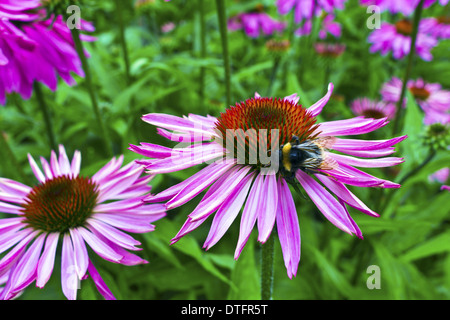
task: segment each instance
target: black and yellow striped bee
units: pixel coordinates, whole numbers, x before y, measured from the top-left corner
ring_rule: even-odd
[[[288,182],[293,183],[295,180],[295,172],[299,169],[307,173],[323,173],[317,169],[326,170],[330,170],[338,166],[336,162],[325,154],[324,151],[328,149],[333,145],[335,138],[333,137],[323,137],[305,140],[300,142],[298,137],[293,136],[290,142],[286,143],[280,148],[279,155],[279,165],[280,171],[283,176]]]

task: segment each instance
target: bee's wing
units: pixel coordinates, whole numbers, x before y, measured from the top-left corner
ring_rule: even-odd
[[[318,146],[324,149],[331,149],[337,139],[336,137],[328,136],[324,136],[326,137],[321,137],[313,140]]]
[[[332,158],[329,156],[324,152],[321,164],[320,164],[319,168],[325,170],[330,170],[335,169],[340,166],[339,165],[336,160]]]
[[[303,168],[312,169],[316,169],[321,166],[322,160],[321,158],[308,158],[303,161],[301,165]]]
[[[293,148],[295,148],[311,153],[318,153],[319,150],[320,152],[320,147],[314,142],[310,140],[307,140],[297,145],[294,145]]]

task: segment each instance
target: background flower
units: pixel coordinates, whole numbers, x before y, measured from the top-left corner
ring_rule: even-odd
[[[386,55],[390,52],[392,52],[392,56],[396,59],[401,59],[410,53],[412,25],[411,22],[407,20],[400,20],[395,25],[385,22],[382,23],[380,28],[373,31],[368,38],[368,42],[372,44],[370,48],[371,53],[380,51],[381,55]],[[432,56],[431,51],[438,43],[437,39],[419,31],[416,42],[416,52],[419,57],[426,61],[431,61],[433,57]]]
[[[126,250],[139,250],[140,243],[125,232],[140,233],[153,231],[154,227],[151,223],[165,216],[165,209],[160,205],[143,206],[142,199],[152,188],[147,183],[154,177],[150,176],[141,177],[144,168],[132,162],[122,167],[123,157],[114,158],[91,177],[80,176],[81,153],[76,151],[70,163],[63,146],[59,146],[59,158],[53,151],[49,162],[41,157],[42,171],[30,154],[29,157],[30,166],[39,183],[36,187],[30,187],[16,181],[0,177],[0,212],[8,213],[13,217],[0,219],[0,252],[7,252],[0,260],[0,285],[5,284],[0,290],[0,299],[12,299],[36,280],[36,287],[43,288],[53,272],[58,244],[62,242],[61,263],[61,280],[62,290],[67,299],[76,299],[79,281],[84,280],[89,274],[101,294],[107,299],[114,299],[114,296],[102,279],[88,253],[88,247],[105,260],[125,265],[135,265],[147,262]]]

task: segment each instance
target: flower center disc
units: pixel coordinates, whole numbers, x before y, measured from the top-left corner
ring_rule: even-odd
[[[264,148],[269,153],[276,146],[280,147],[290,141],[294,135],[298,137],[300,141],[313,138],[313,132],[317,129],[316,118],[310,115],[302,106],[285,99],[277,98],[251,98],[227,109],[224,113],[221,113],[216,122],[216,129],[220,132],[222,139],[222,143],[227,150],[234,152],[235,158],[241,158],[238,156],[239,150],[247,150],[241,153],[246,155],[245,159],[238,163],[253,164],[248,161],[247,154],[258,154],[257,148]],[[258,161],[255,166],[258,167],[262,164]],[[229,144],[232,138],[233,144]]]
[[[395,24],[395,26],[398,33],[408,36],[411,35],[412,31],[412,23],[408,20],[404,19],[399,21]]]
[[[380,119],[386,117],[386,116],[382,111],[374,109],[366,109],[368,110],[364,110],[363,115],[368,118]]]
[[[430,96],[430,92],[424,88],[420,87],[412,87],[410,88],[409,89],[411,93],[412,93],[414,97],[421,100],[425,100]]]
[[[86,220],[91,214],[96,204],[98,193],[96,184],[92,182],[90,178],[80,177],[72,178],[68,176],[61,176],[45,182],[34,187],[27,197],[26,204],[23,204],[23,211],[27,224],[37,230],[42,230],[48,232],[66,232],[70,229],[84,224]]]
[[[438,23],[443,24],[450,24],[450,16],[439,16],[441,17],[437,17],[437,19]]]

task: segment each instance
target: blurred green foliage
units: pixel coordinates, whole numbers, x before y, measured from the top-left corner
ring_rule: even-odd
[[[439,190],[440,184],[428,181],[428,175],[450,164],[450,153],[441,150],[430,162],[404,182],[400,189],[350,189],[381,216],[377,219],[349,208],[351,214],[363,232],[364,241],[344,233],[325,220],[312,202],[294,193],[301,227],[302,255],[297,276],[292,280],[287,277],[278,240],[275,253],[274,299],[450,299],[450,239],[449,192]],[[122,10],[129,54],[131,80],[127,81],[119,33],[118,17],[113,1],[97,2],[95,6],[82,6],[82,18],[95,23],[97,40],[86,45],[102,115],[114,144],[114,154],[125,154],[126,161],[133,161],[137,156],[126,147],[144,141],[168,145],[167,141],[156,134],[156,129],[140,120],[143,114],[155,112],[183,115],[190,113],[218,115],[226,107],[223,67],[215,1],[204,1],[206,33],[206,58],[201,57],[199,0],[155,1],[137,9],[131,1],[124,1]],[[239,30],[228,34],[232,68],[232,99],[238,102],[253,96],[255,92],[266,96],[270,87],[273,96],[284,96],[297,92],[300,96],[300,103],[307,107],[323,96],[328,80],[335,84],[334,95],[322,113],[321,120],[332,120],[353,117],[348,104],[357,97],[379,98],[380,86],[394,76],[403,77],[406,59],[398,61],[369,52],[366,9],[356,0],[347,1],[345,10],[337,12],[337,20],[343,27],[342,43],[347,47],[343,55],[332,61],[318,57],[313,50],[311,37],[296,38],[292,34],[292,14],[280,18],[272,1],[237,1],[227,0],[228,17],[260,2],[266,2],[269,14],[289,22],[288,32],[276,37],[292,41],[289,50],[281,55],[278,67],[273,69],[275,58],[265,47],[266,38],[251,39]],[[201,248],[208,232],[211,218],[196,230],[173,245],[168,245],[199,199],[168,213],[167,218],[155,222],[156,231],[139,236],[143,249],[141,254],[150,264],[132,267],[113,264],[91,255],[106,283],[118,299],[259,299],[260,246],[253,234],[239,259],[235,262],[233,255],[239,232],[238,219],[217,245],[206,252]],[[78,85],[71,87],[61,82],[56,93],[43,87],[52,115],[57,143],[64,144],[70,156],[75,149],[82,152],[82,174],[90,175],[108,161],[83,80],[77,77]],[[34,96],[26,102],[13,94],[4,108],[0,108],[0,126],[23,174],[7,155],[0,157],[0,176],[36,184],[27,162],[27,153],[49,157],[50,150],[43,119]],[[422,112],[410,98],[403,133],[410,137],[398,146],[396,156],[405,157],[405,163],[394,168],[367,170],[378,176],[398,181],[422,162],[429,151],[420,143],[424,132]],[[433,62],[415,60],[411,78],[421,77],[430,82],[440,82],[444,88],[450,88],[449,41],[445,40],[433,52]],[[29,287],[19,299],[63,299],[57,264],[50,282],[44,289]],[[152,183],[155,193],[191,175],[195,168],[156,177]],[[381,289],[367,289],[369,265],[378,265],[381,271]],[[80,299],[101,299],[91,280],[81,282]],[[361,138],[384,139],[391,137],[391,124],[374,133]],[[436,5],[424,11],[424,17],[443,13],[443,8]],[[160,27],[169,22],[176,24],[172,31],[163,34]],[[205,71],[204,83],[199,80],[202,67]],[[386,13],[382,19],[392,19]]]

